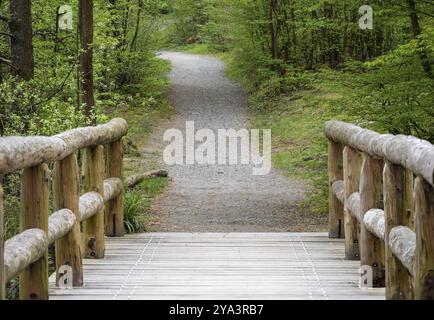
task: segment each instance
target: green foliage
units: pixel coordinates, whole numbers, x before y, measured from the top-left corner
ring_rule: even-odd
[[[432,80],[424,76],[423,71],[419,69],[420,61],[416,57],[401,63],[399,68],[390,64],[386,64],[381,67],[370,68],[368,72],[353,77],[346,85],[355,89],[354,96],[348,95],[337,108],[337,112],[347,111],[353,114],[375,130],[395,134],[402,134],[413,135],[434,142],[434,114],[433,110],[434,100],[433,90],[434,86]]]
[[[21,81],[12,75],[10,68],[4,64],[0,64],[0,135],[51,135],[74,127],[83,126],[85,122],[80,101],[80,90],[78,66],[77,33],[78,13],[77,2],[72,2],[74,31],[56,31],[56,20],[57,8],[65,3],[59,0],[43,0],[32,3],[33,29],[34,34],[33,42],[35,61],[35,77],[29,81]],[[117,108],[117,104],[132,104],[136,107],[152,104],[156,109],[165,86],[164,75],[168,68],[166,63],[155,57],[153,38],[159,27],[160,16],[167,8],[167,2],[158,0],[138,1],[121,0],[113,1],[98,0],[94,2],[94,59],[93,64],[96,102],[97,106],[94,112],[98,122],[104,122],[108,119],[104,114],[108,107]],[[9,47],[6,36],[2,36],[0,43],[0,56],[8,59]],[[0,12],[7,13],[9,9],[9,1],[0,1]]]
[[[19,230],[19,214],[20,202],[20,198],[16,196],[8,196],[5,202],[5,206],[4,210],[5,210],[4,224],[6,232],[4,236],[5,236],[5,239],[8,239],[16,234],[17,230]]]
[[[420,55],[425,53],[427,61],[434,61],[434,19],[428,14],[433,6],[423,1],[416,1],[422,34],[415,37],[406,4],[400,5],[382,1],[373,1],[371,5],[374,11],[374,30],[363,30],[359,29],[359,9],[363,2],[352,0],[343,2],[338,0],[319,1],[315,0],[256,0],[252,1],[214,0],[202,0],[200,7],[192,7],[184,3],[171,8],[176,27],[185,24],[199,33],[203,42],[201,48],[231,52],[228,59],[230,76],[240,80],[250,92],[255,92],[255,99],[260,102],[279,95],[310,87],[309,79],[305,80],[304,70],[320,70],[326,68],[341,70],[353,76],[344,85],[354,89],[353,95],[348,95],[336,109],[336,114],[351,109],[353,114],[366,123],[375,122],[374,129],[396,133],[412,134],[433,141],[433,82],[422,68]],[[193,26],[195,16],[200,13],[205,19]],[[181,13],[184,19],[176,19]],[[276,38],[273,45],[273,33]]]
[[[10,59],[10,46],[7,23],[0,19],[2,33],[0,37],[0,121],[0,135],[53,135],[69,129],[82,126],[87,123],[83,113],[84,106],[80,103],[81,89],[79,65],[78,34],[78,1],[67,3],[60,0],[40,0],[32,2],[33,51],[35,64],[33,78],[26,82],[14,76],[14,68],[7,63]],[[113,1],[93,0],[94,31],[93,54],[93,69],[96,104],[92,116],[99,123],[106,122],[109,116],[121,116],[127,112],[130,119],[137,121],[138,114],[143,114],[148,122],[135,123],[132,134],[143,135],[143,131],[149,132],[162,116],[171,110],[164,96],[167,85],[166,74],[171,64],[156,57],[154,52],[158,47],[162,17],[168,11],[168,2],[163,0],[117,0]],[[144,230],[151,199],[165,186],[165,181],[144,182],[137,190],[126,194],[125,210],[126,214],[126,229],[131,232]],[[20,173],[4,175],[1,182],[5,192],[5,239],[14,236],[19,230],[20,202]],[[72,5],[74,30],[68,31],[56,30],[56,19],[58,6],[67,4]],[[13,279],[9,285],[9,298],[16,298],[18,294],[18,279]],[[0,1],[0,12],[9,17],[9,1]],[[51,264],[54,253],[50,252]]]
[[[125,116],[133,126],[129,137],[150,133],[154,120],[171,111],[163,96],[168,81],[163,77],[169,67],[168,63],[156,58],[153,51],[163,46],[174,47],[184,46],[192,53],[221,53],[227,62],[229,75],[242,83],[251,95],[251,105],[256,114],[255,122],[258,127],[273,127],[274,164],[291,174],[308,178],[315,189],[311,200],[316,212],[326,212],[325,146],[322,131],[323,122],[331,118],[349,120],[382,132],[411,134],[434,142],[434,84],[426,69],[434,60],[434,25],[432,15],[432,4],[427,1],[415,0],[421,35],[415,34],[405,2],[369,0],[374,10],[374,30],[361,30],[358,25],[360,0],[145,0],[141,1],[121,0],[112,1],[94,0],[94,69],[96,103],[95,116],[100,122],[106,119],[105,114]],[[55,26],[56,8],[65,3],[59,0],[40,0],[32,2],[34,36],[35,74],[32,80],[24,82],[13,77],[10,66],[0,63],[0,135],[52,134],[84,124],[78,68],[77,29],[57,32]],[[150,198],[160,187],[156,178],[146,187],[127,195],[128,230],[144,229],[145,214]],[[8,175],[4,184],[7,193],[6,214],[9,236],[17,227],[18,182]],[[7,35],[0,42],[0,56],[6,60],[10,53]],[[0,1],[0,12],[8,12],[9,1]],[[77,23],[77,2],[72,2],[76,27]]]
[[[145,201],[142,194],[137,191],[126,192],[124,199],[124,224],[125,228],[128,233],[133,233],[137,231],[144,231],[145,228],[146,218],[144,211],[145,211]]]
[[[256,128],[271,128],[273,136],[272,144],[273,148],[272,156],[273,165],[287,174],[291,176],[309,181],[309,196],[304,204],[307,212],[318,214],[327,214],[328,206],[327,198],[328,190],[326,140],[323,135],[323,124],[334,115],[334,105],[342,100],[342,86],[336,85],[335,74],[327,72],[319,73],[306,73],[304,81],[310,84],[310,88],[285,93],[281,93],[268,99],[262,99],[262,92],[252,93],[251,104],[257,112],[252,124]],[[354,120],[349,116],[342,113],[339,118],[348,121]]]
[[[34,79],[25,82],[19,81],[14,76],[9,76],[0,83],[0,114],[2,118],[0,132],[6,135],[15,135],[30,134],[49,135],[84,124],[84,117],[80,111],[77,112],[77,107],[72,98],[70,98],[73,93],[68,87],[64,87],[63,94],[53,95],[61,85],[56,83],[52,77],[37,74]]]
[[[190,44],[202,41],[200,29],[208,22],[207,1],[205,0],[167,0],[171,14],[168,22],[167,29],[168,37],[171,44],[176,45]]]
[[[182,52],[184,52],[194,54],[203,55],[218,54],[219,52],[215,50],[207,44],[200,43],[200,44],[194,43],[196,44],[192,44],[184,45],[178,48],[182,50]]]
[[[108,1],[104,0],[95,0],[94,5],[94,23],[93,64],[96,106],[92,113],[99,123],[106,122],[109,117],[128,115],[128,120],[137,121],[138,113],[146,115],[147,122],[137,123],[130,136],[135,134],[140,135],[151,130],[152,126],[170,109],[164,98],[167,82],[165,75],[170,68],[170,64],[156,57],[154,53],[158,46],[157,41],[160,19],[167,9],[166,1],[154,0],[133,1],[127,0]],[[22,81],[13,75],[12,69],[4,63],[0,63],[0,135],[51,135],[87,124],[80,100],[81,93],[79,78],[79,53],[77,46],[78,1],[71,2],[74,20],[74,31],[56,31],[56,12],[59,5],[70,4],[59,0],[40,0],[32,2],[33,30],[34,34],[33,41],[35,62],[34,77],[29,81]],[[19,230],[20,202],[20,178],[18,172],[1,178],[5,192],[5,239],[14,236]],[[131,231],[143,231],[149,201],[146,192],[140,202],[135,204],[133,195],[127,195],[127,229]],[[8,38],[2,35],[0,39],[0,56],[8,61],[10,53]],[[0,1],[0,12],[8,15],[10,1]],[[15,278],[10,285],[9,295],[14,298],[17,294],[17,282]],[[7,25],[0,22],[3,31],[7,31]],[[141,211],[141,215],[136,215],[137,211]]]
[[[65,3],[59,0],[43,0],[32,3],[32,8],[34,37],[33,41],[35,61],[35,74],[32,80],[25,82],[12,77],[9,69],[0,64],[0,135],[51,134],[86,124],[81,112],[83,108],[79,100],[80,94],[78,66],[77,33],[78,11],[77,2],[72,3],[74,22],[74,31],[56,31],[56,9]],[[93,65],[97,104],[94,112],[101,123],[107,119],[101,113],[111,101],[113,96],[122,97],[124,101],[139,101],[152,98],[158,99],[161,93],[161,74],[164,73],[165,64],[156,58],[153,52],[155,48],[154,37],[160,27],[160,17],[167,8],[167,2],[158,0],[140,1],[119,0],[113,1],[98,0],[94,2],[94,58]],[[0,57],[8,57],[9,50],[7,41],[0,41]],[[1,1],[0,12],[8,12],[9,1]]]
[[[415,0],[421,34],[415,37],[406,2],[369,1],[374,11],[374,30],[363,30],[359,29],[359,9],[363,2],[356,0],[252,0],[205,0],[207,23],[198,25],[203,47],[223,51],[228,75],[241,82],[250,94],[251,107],[255,112],[254,127],[273,129],[273,164],[291,175],[308,179],[311,183],[312,191],[307,203],[314,212],[327,213],[327,193],[326,146],[322,131],[324,122],[332,118],[350,121],[381,132],[414,135],[434,142],[434,83],[423,66],[422,59],[430,62],[434,61],[434,20],[430,14],[433,8],[431,3]]]
[[[166,187],[168,182],[166,178],[147,178],[138,186],[135,189],[125,193],[124,202],[124,224],[125,228],[128,233],[141,232],[145,231],[152,199]]]
[[[310,88],[310,84],[311,78],[308,74],[288,69],[284,75],[275,74],[267,79],[263,81],[259,84],[253,97],[253,106],[257,106],[256,107],[268,105],[267,101],[279,96],[279,95],[295,93],[296,91]]]

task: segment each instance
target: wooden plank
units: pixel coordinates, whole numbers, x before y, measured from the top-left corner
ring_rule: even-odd
[[[427,183],[423,178],[417,177],[415,184],[415,206],[416,228],[417,241],[416,248],[416,255],[414,269],[415,273],[414,280],[414,298],[418,300],[434,300],[434,188]]]
[[[87,148],[85,153],[84,170],[84,184],[85,192],[97,192],[104,198],[104,148],[101,144],[97,146]],[[97,258],[104,258],[105,247],[104,226],[104,208],[92,217],[86,220],[83,224],[83,247],[82,251],[84,257]]]
[[[75,154],[71,154],[66,158],[60,161],[56,162],[55,166],[54,193],[54,202],[55,210],[59,210],[64,208],[70,210],[76,215],[76,223],[72,230],[64,237],[56,241],[55,245],[56,261],[56,270],[58,271],[65,266],[70,266],[72,269],[74,286],[81,286],[83,283],[83,270],[82,265],[81,240],[79,202],[79,174],[77,158]],[[57,271],[57,281],[60,281],[62,274]]]
[[[383,186],[382,181],[383,161],[373,158],[367,154],[363,154],[363,158],[360,181],[360,208],[363,217],[370,209],[383,209]],[[384,241],[379,239],[368,230],[363,222],[361,223],[360,242],[361,265],[371,267],[373,271],[373,286],[378,287],[385,287]]]
[[[110,200],[107,205],[105,215],[105,235],[111,237],[121,237],[125,234],[124,227],[123,196],[123,191],[115,198]],[[107,178],[116,178],[123,179],[123,157],[124,155],[122,138],[106,146],[106,174]]]
[[[392,164],[386,161],[383,173],[385,219],[386,217],[385,232],[385,244],[386,284],[386,297],[390,300],[413,300],[413,279],[407,270],[393,253],[389,245],[389,236],[392,229],[398,226],[404,226],[413,227],[413,210],[414,206],[413,195],[413,174],[408,170],[401,166]]]
[[[345,246],[345,257],[349,260],[359,260],[360,258],[359,242],[360,234],[360,228],[357,220],[346,205],[349,197],[354,193],[359,191],[361,164],[361,157],[359,152],[348,146],[345,146],[343,152],[343,164],[344,186],[345,195],[344,216]]]
[[[328,152],[328,165],[329,187],[329,238],[344,238],[344,207],[342,203],[333,191],[333,185],[336,181],[343,180],[343,148],[342,144],[333,141],[329,141]]]
[[[234,299],[384,299],[384,289],[375,289],[363,290],[359,288],[359,262],[343,260],[344,246],[343,240],[329,239],[327,233],[283,233],[279,234],[243,233],[230,234],[196,233],[152,233],[150,234],[127,235],[123,238],[107,238],[106,243],[106,258],[101,260],[84,259],[84,278],[85,286],[81,288],[63,289],[55,288],[55,277],[51,278],[50,298],[54,300],[105,299],[133,300],[140,299],[207,299],[211,300]]]

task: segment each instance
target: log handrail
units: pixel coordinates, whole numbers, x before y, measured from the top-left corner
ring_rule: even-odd
[[[20,278],[20,299],[48,300],[48,248],[55,242],[56,258],[56,277],[58,286],[63,274],[59,272],[65,265],[71,268],[73,276],[72,286],[83,286],[82,258],[104,258],[104,236],[123,236],[123,184],[122,180],[123,148],[122,138],[127,134],[128,126],[124,119],[116,118],[105,124],[92,127],[79,128],[67,131],[51,137],[0,137],[0,175],[23,169],[21,183],[21,232],[3,243],[3,195],[0,189],[0,300],[5,298],[5,284],[19,274]],[[85,148],[83,160],[85,174],[84,193],[80,196],[79,170],[76,152]],[[49,216],[48,209],[50,180],[53,180],[54,200],[55,211]],[[47,164],[54,163],[54,172],[52,176]],[[83,222],[83,232],[79,224]],[[111,227],[107,229],[107,220]]]
[[[324,133],[329,141],[329,190],[330,228],[329,237],[334,238],[345,238],[345,258],[353,260],[361,259],[361,265],[371,267],[373,271],[373,286],[378,287],[386,286],[386,299],[434,299],[434,147],[430,142],[410,136],[401,135],[381,134],[344,122],[332,120],[326,123]]]
[[[400,135],[382,134],[350,124],[333,120],[326,123],[325,130],[325,134],[328,139],[349,146],[374,158],[386,160],[394,164],[402,166],[410,170],[416,175],[420,175],[429,183],[434,187],[434,147],[430,142],[412,136]]]
[[[61,160],[78,150],[92,146],[109,144],[118,140],[127,134],[128,127],[127,123],[124,119],[116,118],[105,124],[92,127],[79,128],[70,130],[51,137],[40,136],[20,137],[0,137],[0,174],[10,173],[17,170],[35,166],[42,163],[48,163]]]

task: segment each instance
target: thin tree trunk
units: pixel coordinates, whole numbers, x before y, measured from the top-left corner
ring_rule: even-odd
[[[296,26],[295,7],[295,1],[292,1],[291,4],[290,14],[292,23],[291,29],[292,33],[292,39],[293,53],[293,57],[292,62],[295,64],[297,61],[297,39]]]
[[[273,59],[278,59],[278,49],[276,32],[273,13],[275,4],[275,0],[269,0],[269,24],[271,39],[271,55]]]
[[[407,0],[408,7],[414,36],[416,38],[421,34],[421,30],[414,0]],[[422,66],[425,72],[430,79],[434,78],[430,62],[427,55],[425,48],[423,48],[423,46],[419,41],[419,45],[421,50],[418,50],[419,53],[418,53],[421,60]]]
[[[11,17],[9,23],[10,32],[12,36],[10,39],[12,72],[16,75],[25,80],[30,80],[34,74],[34,68],[33,45],[32,40],[33,34],[32,27],[31,4],[31,0],[10,0],[10,11]]]
[[[143,2],[142,0],[138,0],[137,6],[137,12],[135,29],[133,37],[131,43],[130,47],[130,51],[132,51],[136,48],[137,40],[140,28],[140,23],[141,15],[143,7]]]
[[[124,18],[122,22],[122,47],[125,47],[127,44],[128,25],[129,21],[130,9],[130,0],[128,0],[126,4],[127,6],[128,7],[124,8],[125,12],[124,14]]]
[[[92,111],[95,105],[94,95],[93,72],[93,0],[79,0],[79,30],[81,47],[80,66],[80,70],[82,77],[82,95],[81,100],[84,105],[84,114],[88,122],[95,124],[96,120],[92,115]]]

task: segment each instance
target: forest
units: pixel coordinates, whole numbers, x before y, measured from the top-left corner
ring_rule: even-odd
[[[52,135],[71,128],[100,123],[116,115],[126,117],[132,125],[130,135],[149,133],[161,118],[170,116],[172,111],[166,96],[168,82],[165,75],[170,69],[169,63],[158,58],[158,50],[172,50],[211,55],[225,61],[227,75],[242,85],[248,94],[253,117],[252,126],[273,129],[273,165],[286,173],[308,179],[311,183],[313,192],[306,204],[314,213],[323,214],[327,211],[326,142],[322,135],[323,122],[332,118],[344,120],[384,133],[413,135],[434,143],[434,2],[430,0],[92,0],[0,0],[0,135]],[[18,231],[19,175],[13,174],[0,177],[6,193],[6,239]],[[140,194],[131,194],[126,204],[134,213],[140,209]],[[360,26],[370,19],[366,6],[372,9],[372,25],[366,28]],[[130,231],[142,228],[130,221]]]
[[[174,1],[173,11],[174,19],[171,41],[180,44],[199,42],[216,52],[230,52],[233,71],[248,79],[248,87],[265,98],[294,91],[310,85],[316,73],[337,71],[336,76],[343,78],[350,73],[351,77],[346,84],[358,93],[346,103],[343,111],[359,116],[360,120],[377,122],[378,128],[394,133],[413,134],[431,141],[434,139],[432,87],[433,79],[434,3],[425,0],[391,1],[327,0],[297,1],[293,0],[247,1],[182,1]],[[373,30],[359,28],[359,21],[362,16],[358,9],[366,4],[371,6],[373,11]]]
[[[367,121],[379,122],[377,126],[392,133],[413,134],[431,141],[434,139],[432,106],[434,13],[434,4],[428,0],[369,1],[373,11],[373,30],[362,30],[359,26],[359,8],[366,3],[358,0],[268,0],[241,1],[227,0],[164,0],[144,1],[123,0],[66,2],[59,1],[0,1],[2,29],[0,47],[1,114],[0,131],[1,135],[20,134],[49,134],[87,121],[94,122],[105,115],[97,106],[109,107],[136,96],[144,101],[158,94],[158,75],[160,71],[154,55],[155,50],[166,47],[199,44],[214,53],[227,53],[232,71],[248,79],[247,87],[267,98],[307,87],[311,84],[314,72],[338,71],[339,78],[351,74],[348,84],[357,94],[345,103],[345,110]],[[71,30],[58,28],[62,5],[72,6]]]
[[[271,128],[273,133],[273,165],[291,175],[311,180],[312,195],[306,203],[310,211],[325,214],[327,210],[327,182],[326,145],[323,139],[322,127],[325,121],[334,118],[350,122],[384,133],[413,135],[434,142],[434,84],[432,67],[434,60],[434,2],[427,0],[257,0],[243,1],[225,0],[181,0],[170,3],[170,24],[165,39],[167,44],[195,53],[214,54],[225,61],[228,76],[240,82],[250,95],[250,107],[255,114],[253,126],[263,128]],[[365,22],[365,5],[372,9],[372,28],[361,27]]]

